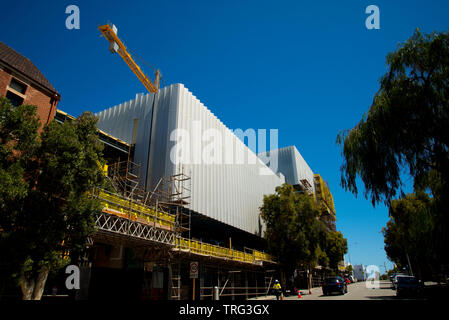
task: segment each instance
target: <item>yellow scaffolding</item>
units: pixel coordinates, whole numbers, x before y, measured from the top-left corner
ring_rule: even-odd
[[[166,212],[160,211],[121,196],[102,190],[97,190],[96,195],[102,204],[104,212],[137,221],[146,224],[158,226],[166,229],[173,230],[175,229],[175,216]]]
[[[188,251],[197,254],[210,256],[229,259],[231,260],[243,262],[253,263],[257,261],[262,261],[273,262],[273,258],[268,254],[260,251],[254,250],[250,253],[244,252],[237,250],[206,243],[199,241],[182,238],[176,238],[176,246],[178,249]]]
[[[314,174],[315,192],[316,200],[318,204],[319,205],[323,207],[327,212],[335,216],[336,215],[333,197],[328,186],[319,174]]]
[[[98,198],[103,206],[103,212],[142,223],[154,226],[171,231],[175,231],[175,215],[170,214],[139,203],[116,194],[111,193],[104,190],[96,189],[93,195]],[[252,253],[245,252],[185,238],[177,237],[175,240],[174,247],[179,250],[201,255],[205,255],[220,258],[229,259],[235,261],[250,263],[255,263],[259,261],[274,262],[273,258],[268,254],[260,251],[249,249]]]

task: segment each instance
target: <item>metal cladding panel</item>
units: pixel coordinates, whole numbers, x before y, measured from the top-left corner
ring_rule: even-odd
[[[314,174],[295,146],[290,146],[293,150],[295,159],[298,177],[298,180],[308,179],[307,180],[311,186],[313,191],[313,194],[315,194]]]
[[[128,143],[132,143],[135,119],[138,119],[137,126],[136,144],[135,149],[134,162],[142,164],[142,172],[146,172],[148,161],[148,146],[149,148],[148,138],[150,133],[152,108],[154,94],[137,94],[135,99],[102,111],[96,114],[99,119],[97,124],[98,128]],[[142,177],[142,182],[144,181],[144,177]]]
[[[314,176],[312,171],[295,146],[289,146],[287,147],[269,151],[270,156],[275,157],[277,154],[278,160],[278,169],[277,171],[283,174],[287,183],[294,185],[303,184],[299,181],[306,179],[312,187],[314,193],[315,193]],[[265,156],[265,153],[260,154]]]
[[[259,208],[262,204],[263,195],[275,193],[275,187],[283,183],[284,179],[272,172],[268,175],[260,175],[259,170],[267,167],[262,162],[250,149],[189,91],[181,83],[165,88],[163,99],[158,93],[156,104],[150,162],[149,179],[154,182],[160,177],[178,173],[182,165],[185,173],[191,176],[191,193],[190,208],[204,215],[248,232],[258,234],[262,234]],[[254,162],[250,163],[224,162],[224,155],[234,151],[239,148],[246,157]],[[166,162],[165,171],[162,165],[156,165],[157,158],[164,158]],[[177,136],[172,132],[177,129]]]
[[[178,93],[172,85],[161,90],[157,93],[153,118],[153,125],[151,137],[151,146],[148,167],[147,185],[149,189],[153,189],[162,177],[168,177],[174,174],[174,164],[169,157],[174,144],[174,142],[170,140],[170,134],[176,127],[178,112]],[[150,143],[148,137],[146,143]]]
[[[184,172],[191,177],[190,187],[191,191],[190,209],[209,217],[248,232],[261,235],[264,227],[261,221],[259,209],[263,202],[263,195],[275,193],[275,188],[285,182],[284,177],[267,170],[267,166],[228,128],[190,92],[180,83],[159,90],[154,105],[153,125],[151,129],[151,117],[154,94],[138,95],[136,99],[98,113],[100,120],[98,125],[100,129],[125,141],[131,143],[134,123],[134,119],[139,119],[134,161],[142,164],[143,173],[149,173],[143,179],[149,189],[156,186],[161,177],[168,177],[179,172],[182,166]],[[237,163],[236,151],[242,151],[244,163]],[[265,174],[261,174],[262,169]]]

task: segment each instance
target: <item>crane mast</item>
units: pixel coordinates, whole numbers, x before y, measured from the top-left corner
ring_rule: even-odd
[[[150,93],[156,93],[159,89],[159,82],[160,74],[159,70],[155,70],[155,78],[154,83],[149,79],[137,64],[134,60],[121,40],[117,37],[117,28],[112,24],[107,24],[99,27],[100,31],[109,42],[109,50],[113,53],[118,53]]]

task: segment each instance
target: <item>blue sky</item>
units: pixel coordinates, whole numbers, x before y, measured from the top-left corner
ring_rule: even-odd
[[[320,173],[329,184],[334,197],[338,218],[337,227],[348,240],[350,261],[354,264],[392,265],[386,258],[381,230],[388,220],[388,211],[383,205],[375,209],[360,194],[358,198],[340,188],[340,151],[334,141],[339,130],[352,128],[368,109],[379,86],[378,80],[386,71],[385,56],[411,35],[417,26],[424,32],[449,30],[449,1],[260,1],[110,1],[29,1],[0,3],[0,40],[29,58],[36,64],[62,96],[59,108],[76,116],[85,110],[98,111],[136,97],[135,93],[146,92],[143,86],[120,58],[109,53],[106,40],[99,37],[98,26],[110,21],[117,25],[119,36],[129,48],[161,71],[166,84],[183,83],[230,128],[279,129],[279,146],[295,145],[314,172]],[[365,8],[372,3],[380,8],[380,30],[368,30],[365,26]],[[66,7],[71,4],[79,5],[80,13],[80,30],[69,30],[65,28]],[[147,73],[152,75],[152,69],[141,64]]]

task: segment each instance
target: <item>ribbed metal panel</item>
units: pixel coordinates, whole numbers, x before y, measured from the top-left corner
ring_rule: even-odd
[[[147,171],[148,157],[148,149],[149,145],[148,140],[150,134],[151,114],[153,102],[153,94],[137,94],[135,99],[123,103],[114,107],[102,111],[96,114],[99,119],[98,128],[128,143],[132,143],[135,119],[138,119],[137,126],[136,144],[135,149],[134,161],[141,164],[143,173]]]
[[[315,194],[314,175],[307,163],[299,152],[295,146],[290,146],[274,150],[269,151],[270,157],[278,157],[278,168],[277,172],[282,173],[285,177],[286,182],[293,185],[302,185],[301,180],[306,179],[309,183]],[[266,153],[262,153],[260,156],[266,155]]]
[[[131,138],[134,118],[139,118],[139,132],[136,144],[136,153],[135,162],[148,163],[147,186],[155,186],[161,177],[178,173],[182,164],[183,171],[191,177],[191,192],[190,209],[222,222],[251,233],[261,234],[259,211],[264,195],[274,193],[275,187],[280,185],[285,181],[284,177],[274,174],[260,175],[261,168],[267,168],[263,162],[228,128],[188,90],[181,84],[175,84],[160,90],[157,94],[156,98],[151,139],[150,155],[148,160],[144,157],[137,150],[148,151],[151,110],[153,95],[138,96],[136,100],[131,101],[99,113],[100,119],[99,128],[128,142]],[[217,142],[201,141],[207,129],[212,129],[223,138],[221,142],[222,163],[204,163],[202,155],[205,146],[218,146]],[[230,155],[230,151],[235,152],[238,148],[243,151],[245,159],[253,160],[254,164],[249,163],[237,164],[233,161],[228,163],[226,157]],[[169,154],[177,154],[183,150],[190,152],[190,161],[181,163],[173,162]],[[181,129],[190,134],[190,141],[169,139],[174,129]],[[141,135],[141,125],[145,126]]]

